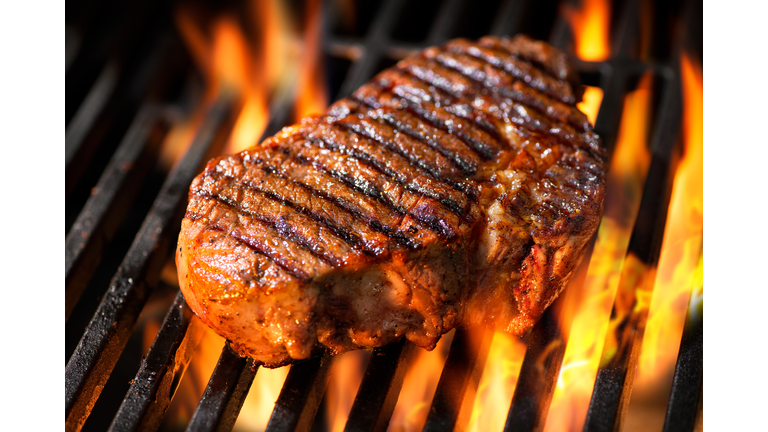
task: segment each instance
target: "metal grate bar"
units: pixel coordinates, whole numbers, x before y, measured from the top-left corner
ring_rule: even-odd
[[[436,16],[435,21],[430,30],[426,43],[428,45],[436,45],[446,42],[459,18],[462,4],[462,0],[444,0]]]
[[[620,319],[615,332],[608,333],[585,423],[584,431],[605,431],[620,430],[628,404],[638,357],[647,318],[647,307],[636,307],[641,298],[650,296],[653,289],[653,280],[646,275],[652,274],[658,260],[674,171],[671,160],[680,122],[680,86],[676,78],[667,85],[660,115],[659,129],[666,130],[664,134],[654,136],[652,159],[646,179],[640,207],[630,240],[616,296],[621,302],[615,302],[610,319]],[[647,276],[638,280],[639,275]]]
[[[194,314],[185,301],[181,292],[179,292],[139,369],[110,427],[109,431],[123,431],[154,430],[158,428],[165,413],[168,408],[194,352],[203,335],[204,325]]]
[[[110,242],[131,204],[148,169],[152,150],[159,140],[158,134],[164,136],[168,129],[168,123],[161,108],[155,104],[149,102],[141,108],[121,143],[95,187],[92,194],[78,216],[65,240],[65,279],[66,283],[65,320],[69,316],[99,263],[104,249]]]
[[[626,57],[630,56],[633,46],[638,39],[640,22],[641,6],[639,0],[630,0],[616,6],[622,8],[618,24],[614,26],[615,30],[615,34],[612,38],[611,51],[613,57],[617,56]]]
[[[259,140],[260,143],[274,135],[290,122],[294,107],[294,92],[285,92],[285,93],[276,98],[270,109],[270,118]]]
[[[381,432],[386,431],[404,381],[405,376],[417,346],[403,338],[399,343],[375,349],[367,368],[351,409],[344,432],[362,432],[366,431]]]
[[[94,65],[103,63],[107,57],[116,54],[126,58],[141,48],[141,43],[148,41],[144,37],[150,34],[151,30],[158,27],[167,25],[167,5],[162,2],[157,2],[146,0],[137,1],[114,1],[104,5],[96,2],[88,7],[84,7],[74,25],[84,32],[75,55],[67,69],[66,80],[67,90],[78,89],[82,80],[89,78],[88,69]],[[71,95],[77,99],[77,93]]]
[[[499,9],[498,14],[491,28],[490,34],[498,36],[513,36],[519,31],[521,20],[523,16],[523,11],[528,0],[505,0]]]
[[[316,414],[328,384],[330,376],[330,367],[333,359],[330,355],[326,354],[294,363],[291,367],[268,423],[265,432],[306,432],[310,430]]]
[[[570,25],[562,15],[558,15],[550,34],[549,41],[550,44],[566,52],[570,51],[569,46],[573,41],[573,34]],[[566,0],[567,1],[562,2],[566,4],[570,2]]]
[[[594,130],[600,136],[608,154],[612,156],[619,130],[621,117],[623,113],[623,102],[626,92],[628,79],[625,62],[618,61],[606,63],[601,66],[601,86],[604,91],[604,96],[598,112]]]
[[[241,357],[232,350],[228,340],[223,347],[221,355],[195,412],[188,426],[187,431],[213,431],[222,432],[232,430],[255,376],[258,366],[253,364],[253,360]]]
[[[461,432],[468,424],[474,399],[489,351],[494,332],[483,328],[457,331],[455,335],[438,384],[423,431],[427,432],[450,431]]]
[[[65,72],[69,69],[72,63],[77,56],[82,42],[82,35],[73,25],[65,24]]]
[[[667,432],[696,430],[701,419],[703,383],[703,291],[698,291],[695,285],[690,298],[677,361],[663,431]]]
[[[94,149],[84,149],[83,143],[115,91],[120,77],[120,66],[117,60],[112,59],[104,66],[97,79],[72,119],[67,126],[65,133],[65,149],[66,195],[70,193],[79,179]]]
[[[120,68],[119,63],[116,59],[112,59],[104,66],[94,84],[88,93],[83,102],[66,128],[65,137],[65,162],[66,166],[70,166],[82,143],[88,131],[91,129],[99,115],[106,105],[116,88],[120,74]]]
[[[376,71],[375,69],[383,51],[389,40],[389,34],[402,7],[406,2],[403,0],[393,0],[388,2],[384,2],[381,7],[383,8],[377,15],[370,28],[365,40],[361,56],[357,61],[353,63],[339,91],[339,97],[345,97],[349,95],[368,80]]]
[[[155,284],[160,271],[173,247],[171,235],[177,232],[179,216],[183,211],[189,185],[216,141],[223,123],[228,119],[230,111],[229,96],[221,98],[210,111],[187,153],[165,182],[140,230],[113,279],[108,290],[66,366],[65,376],[66,394],[66,426],[68,430],[79,430],[87,418],[122,351],[141,311]]]
[[[173,173],[169,177],[136,239],[67,367],[67,429],[78,429],[87,417],[118,358],[158,274],[161,252],[172,248],[168,225],[149,223],[154,218]],[[179,294],[112,425],[115,430],[157,427],[187,364],[180,356],[195,349],[190,325],[200,321],[194,318]],[[534,430],[543,428],[568,337],[559,331],[564,319],[557,305],[566,299],[560,298],[533,329],[505,430]],[[388,38],[405,3],[401,0],[382,3],[364,41],[352,39],[326,43],[326,49],[353,60],[338,96],[347,96],[374,74],[383,57],[398,59],[429,44],[441,43],[450,36],[461,10],[461,0],[443,0],[426,43],[395,43]],[[424,430],[465,429],[493,335],[489,330],[471,336],[466,331],[456,334]],[[658,258],[657,241],[659,225],[663,228],[671,172],[669,134],[677,136],[679,99],[667,100],[674,91],[667,88],[654,138],[654,155],[629,251],[646,266],[654,266]],[[377,349],[371,359],[346,424],[346,430],[386,430],[414,350],[414,344],[404,340],[397,344]],[[630,0],[624,8],[613,39],[612,61],[604,63],[577,62],[580,70],[601,71],[601,87],[607,90],[595,128],[611,151],[617,135],[628,77],[656,67],[646,66],[628,58],[637,34],[637,0]],[[227,343],[187,430],[231,430],[255,375],[252,360],[239,357]],[[293,364],[267,427],[271,431],[310,431],[330,376],[331,358],[327,355]],[[665,428],[672,431],[700,419],[701,380],[694,380],[702,358],[701,324],[686,322]],[[620,348],[631,351],[620,375],[598,375],[595,393],[602,378],[609,387],[622,380],[618,405],[613,404],[612,394],[593,398],[590,408],[613,409],[619,426],[631,389],[638,340],[642,340],[643,319],[634,317],[628,327],[640,322],[640,333],[635,335],[619,334]],[[527,0],[505,0],[500,4],[490,34],[515,34],[522,22]],[[73,225],[87,234],[84,248],[104,249],[98,238],[114,229],[108,223],[120,224],[117,205],[108,202],[89,228]],[[273,103],[270,121],[261,139],[271,136],[289,121],[293,111],[292,96]],[[573,41],[568,23],[560,16],[552,30],[550,42],[563,49]],[[67,316],[80,293],[70,299],[70,265],[67,259]],[[105,117],[99,113],[112,108],[113,94],[96,113],[94,118]],[[185,197],[191,177],[197,173],[197,167],[180,187]],[[67,163],[71,160],[70,149],[83,150],[67,141]],[[92,124],[82,134],[90,146]],[[86,256],[82,249],[74,258]],[[118,90],[124,78],[116,79]],[[131,72],[121,69],[121,76]],[[156,401],[151,394],[160,394]]]
[[[543,429],[550,403],[559,374],[567,342],[567,336],[561,333],[555,311],[552,304],[533,329],[520,372],[504,429],[505,432],[539,430]]]
[[[623,10],[619,22],[616,26],[616,35],[611,39],[615,42],[612,48],[611,54],[612,59],[607,62],[597,63],[601,76],[601,86],[605,92],[603,102],[600,107],[595,126],[595,132],[599,134],[609,155],[613,154],[623,112],[623,101],[626,91],[628,78],[633,75],[639,75],[650,70],[646,65],[631,59],[629,55],[633,45],[638,40],[639,34],[637,30],[639,26],[639,6],[635,0],[631,0],[623,5]]]

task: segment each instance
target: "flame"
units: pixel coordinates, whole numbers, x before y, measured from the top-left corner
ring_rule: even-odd
[[[625,99],[624,108],[616,146],[611,162],[610,175],[621,179],[624,186],[622,195],[631,194],[632,198],[639,198],[650,162],[650,153],[647,149],[651,102],[652,75],[648,73],[642,77],[636,90],[628,94]],[[612,195],[611,199],[618,198]]]
[[[643,185],[650,162],[650,154],[647,148],[651,101],[651,75],[646,75],[640,81],[637,88],[625,97],[621,124],[608,176],[606,206],[583,288],[568,306],[574,317],[570,326],[563,325],[565,331],[569,331],[569,339],[545,427],[547,431],[577,430],[582,428],[609,326],[611,310],[618,287],[631,232],[639,207]]]
[[[274,369],[263,368],[259,368],[234,426],[233,431],[244,431],[263,430],[265,429],[283,385],[289,371],[289,367],[285,367]]]
[[[340,356],[334,360],[331,378],[325,397],[327,420],[327,431],[332,432],[342,432],[345,426],[358,389],[362,381],[364,368],[371,353],[364,351],[351,351]]]
[[[590,123],[594,126],[604,94],[602,89],[598,87],[586,86],[582,101],[576,106],[579,110],[585,113]]]
[[[174,397],[163,420],[164,430],[178,430],[186,427],[190,421],[197,407],[198,403],[213,372],[224,344],[224,339],[218,335],[206,325],[201,322],[195,323],[203,334],[195,351],[195,354],[179,384]]]
[[[207,40],[191,14],[185,9],[180,9],[176,15],[177,25],[187,46],[208,84],[206,99],[211,100],[225,89],[236,93],[242,100],[242,107],[225,149],[226,153],[236,152],[254,145],[266,126],[268,119],[268,92],[262,69],[254,66],[255,58],[235,16],[226,13],[216,17],[210,25],[211,39]]]
[[[321,16],[320,12],[321,4],[320,0],[308,0],[307,5],[308,18],[305,30],[304,51],[302,58],[302,65],[299,72],[296,100],[295,115],[298,120],[310,114],[322,113],[328,105],[328,98],[323,71],[322,52],[320,45],[321,27]]]
[[[202,123],[204,118],[206,105],[201,103],[189,117],[181,120],[173,125],[166,135],[160,147],[158,158],[161,166],[166,172],[170,172],[171,168],[181,159],[191,144],[197,131]],[[172,283],[177,283],[175,273],[171,279]],[[174,265],[173,270],[176,270]]]
[[[291,24],[285,3],[278,0],[252,1],[247,5],[250,13],[244,16],[226,12],[212,18],[204,26],[190,8],[179,9],[176,14],[177,26],[193,58],[206,79],[207,87],[206,99],[210,101],[224,90],[234,92],[240,99],[242,106],[224,150],[225,154],[238,152],[255,145],[266,127],[269,119],[269,104],[272,96],[287,87],[296,87],[297,113],[321,112],[327,104],[323,75],[317,71],[322,70],[320,43],[321,3],[315,0],[309,1],[303,48],[300,42],[302,38]],[[250,33],[243,30],[243,20],[251,18],[251,26],[255,30]]]
[[[259,80],[255,74],[259,69],[250,69],[253,62],[245,39],[234,19],[225,15],[214,24],[214,42],[213,55],[216,74],[217,78],[222,79],[224,85],[228,87],[234,87],[243,98],[243,106],[232,131],[230,141],[226,146],[225,153],[230,153],[239,151],[254,145],[266,126],[268,119],[268,107],[266,89],[264,85],[264,80]]]
[[[653,296],[639,361],[635,387],[639,390],[653,386],[659,374],[671,374],[675,364],[683,328],[688,301],[693,286],[695,290],[702,286],[701,277],[703,270],[702,248],[703,238],[703,77],[700,67],[695,66],[688,56],[684,55],[681,61],[681,76],[683,88],[683,135],[684,153],[675,175],[669,207]]]
[[[582,0],[582,9],[578,10],[566,5],[565,15],[570,22],[574,33],[576,53],[580,59],[587,61],[601,61],[607,59],[610,53],[609,36],[609,28],[611,12],[611,6],[609,0]]]
[[[417,432],[423,429],[432,401],[455,331],[451,331],[442,337],[433,351],[426,351],[417,347],[415,356],[406,375],[397,403],[388,427],[388,432]]]
[[[493,337],[487,360],[474,402],[467,432],[496,431],[503,430],[527,346],[521,340],[503,332],[496,332]]]
[[[284,74],[295,67],[295,46],[297,36],[291,26],[289,13],[286,9],[286,2],[279,0],[251,0],[248,5],[251,13],[252,20],[255,24],[252,39],[260,42],[259,49],[262,54],[258,60],[258,66],[262,71],[262,77],[266,82],[268,88],[273,89],[286,81]]]

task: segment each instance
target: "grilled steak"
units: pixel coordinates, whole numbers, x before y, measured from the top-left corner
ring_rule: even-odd
[[[322,345],[334,352],[385,345],[405,337],[423,348],[432,349],[442,335],[457,326],[488,325],[520,336],[529,330],[570,279],[587,242],[598,226],[604,197],[604,151],[587,118],[574,106],[580,98],[578,78],[565,54],[544,43],[521,36],[510,38],[485,37],[476,42],[460,39],[419,52],[380,74],[349,97],[334,103],[324,115],[306,118],[247,151],[210,161],[192,185],[178,245],[177,262],[181,287],[190,307],[241,354],[272,368],[305,358]]]

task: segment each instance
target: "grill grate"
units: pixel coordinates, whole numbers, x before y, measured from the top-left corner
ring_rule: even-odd
[[[146,43],[170,28],[170,20],[152,19],[146,38],[133,37],[141,32],[134,15],[120,15],[120,6],[132,11],[152,6],[160,17],[166,9],[144,2],[135,7],[118,3],[102,13],[122,23],[112,31],[91,16],[77,24],[111,36],[102,43],[67,44],[67,59],[68,98],[80,103],[67,112],[66,162],[68,214],[76,215],[66,237],[66,311],[68,336],[78,330],[70,316],[99,283],[98,274],[111,271],[100,259],[109,255],[130,207],[158,154],[158,145],[173,123],[186,116],[189,103],[199,99],[190,88],[176,89],[171,82],[185,82],[189,61],[170,54],[179,50],[178,40],[166,36],[160,45]],[[124,350],[146,303],[157,286],[162,267],[172,255],[190,182],[208,158],[218,152],[232,127],[238,101],[226,93],[212,104],[183,158],[169,174],[95,311],[66,364],[66,426],[69,431],[83,428]],[[651,141],[652,158],[628,252],[650,268],[657,264],[677,157],[682,105],[677,62],[684,38],[677,33],[670,62],[650,65],[637,61],[631,52],[638,46],[640,1],[628,1],[615,16],[612,58],[602,63],[576,62],[581,75],[596,81],[605,92],[595,127],[611,153],[618,133],[624,96],[632,80],[649,71],[663,85]],[[120,407],[112,415],[110,430],[158,429],[199,340],[201,325],[178,292]],[[396,41],[392,36],[407,7],[405,0],[395,0],[371,6],[377,9],[364,35],[341,36],[326,22],[323,48],[327,56],[345,58],[351,65],[332,93],[338,98],[348,95],[384,66],[418,49],[458,36],[462,17],[470,1],[446,0],[439,5],[423,42]],[[569,336],[557,323],[569,324],[561,296],[532,330],[504,431],[543,430]],[[456,331],[424,428],[425,432],[465,429],[493,335],[486,330]],[[630,313],[620,327],[617,355],[603,355],[585,425],[585,431],[619,430],[628,404],[647,315]],[[405,339],[398,344],[374,350],[347,421],[345,431],[386,430],[416,347]],[[250,361],[235,355],[227,342],[187,430],[231,430],[257,371]],[[322,355],[292,365],[266,429],[270,432],[311,430],[328,383],[333,357]],[[696,308],[688,310],[664,430],[692,430],[700,420],[702,383],[702,312]],[[499,1],[490,28],[482,29],[485,34],[512,34],[532,28],[549,28],[549,42],[564,49],[570,47],[572,34],[556,5],[542,15],[539,3],[522,0]],[[293,110],[292,95],[282,95],[272,103],[270,121],[262,137],[270,136],[287,123]],[[568,290],[583,284],[594,241]],[[625,298],[636,300],[635,286],[623,283]],[[103,174],[88,195],[88,178]],[[109,136],[125,136],[112,145]],[[329,4],[324,15],[333,17]],[[683,16],[698,12],[690,7]]]

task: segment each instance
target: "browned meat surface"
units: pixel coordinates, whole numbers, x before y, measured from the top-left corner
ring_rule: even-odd
[[[458,40],[425,50],[384,71],[348,98],[337,102],[322,116],[312,117],[239,154],[212,160],[191,185],[190,201],[179,239],[177,262],[181,287],[191,308],[239,352],[273,368],[307,356],[321,344],[336,353],[358,348],[383,346],[404,336],[423,348],[432,349],[442,334],[460,325],[487,325],[519,335],[528,331],[563,288],[578,263],[586,243],[598,226],[604,195],[604,149],[585,116],[575,108],[580,88],[577,76],[564,54],[542,42],[520,36],[511,38],[486,37],[477,42]]]

